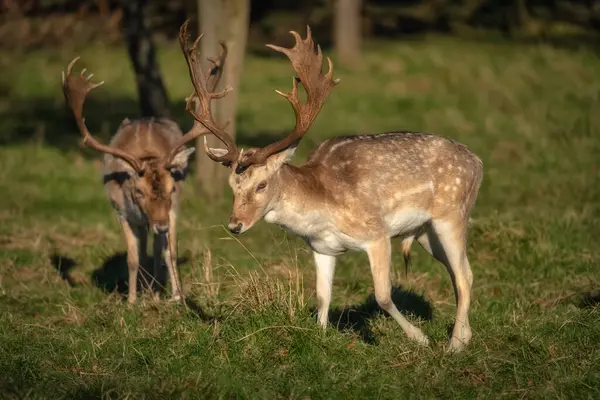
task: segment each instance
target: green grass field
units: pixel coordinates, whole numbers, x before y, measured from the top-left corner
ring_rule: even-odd
[[[0,398],[403,398],[600,398],[600,282],[598,241],[600,232],[600,58],[590,50],[559,49],[544,45],[473,42],[435,37],[407,42],[367,43],[362,67],[351,71],[336,67],[340,82],[294,158],[297,164],[322,140],[339,134],[418,129],[437,133],[465,143],[484,160],[485,176],[473,217],[468,250],[474,277],[471,323],[475,336],[464,353],[447,356],[443,350],[455,312],[453,293],[446,271],[415,244],[411,269],[406,277],[398,244],[394,256],[395,301],[432,340],[430,348],[422,348],[406,339],[397,324],[378,310],[372,296],[372,284],[366,255],[352,252],[338,259],[329,329],[322,333],[313,315],[315,275],[309,248],[299,239],[263,221],[243,236],[232,237],[225,228],[231,205],[229,192],[215,204],[208,204],[187,184],[181,209],[179,247],[187,306],[142,297],[134,307],[123,301],[127,271],[119,226],[102,188],[97,154],[78,148],[79,134],[65,109],[59,85],[61,71],[76,51],[39,50],[25,54],[0,54],[2,97],[0,101],[0,276]],[[284,57],[264,58],[249,55],[244,72],[238,117],[239,140],[246,145],[272,140],[294,124],[291,108],[272,89],[288,90],[293,72]],[[86,110],[90,127],[106,140],[125,116],[137,116],[134,82],[125,50],[95,44],[80,53],[84,64],[106,85],[94,92]],[[185,64],[176,44],[160,47],[161,66],[177,116],[185,129],[192,123],[183,110],[183,98],[191,92]]]

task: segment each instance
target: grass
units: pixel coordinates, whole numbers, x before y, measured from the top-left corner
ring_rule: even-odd
[[[142,298],[132,307],[121,298],[127,275],[119,225],[102,190],[96,154],[78,149],[78,133],[65,111],[59,85],[60,71],[76,53],[104,84],[86,107],[90,127],[106,138],[124,117],[137,115],[134,83],[124,49],[92,44],[86,50],[40,50],[26,54],[1,54],[0,139],[0,248],[0,393],[2,398],[398,398],[600,398],[599,227],[600,195],[598,155],[600,151],[600,59],[591,50],[559,49],[544,45],[472,42],[435,37],[417,41],[368,43],[361,68],[351,71],[336,66],[337,76],[342,78],[295,157],[298,162],[323,139],[339,134],[406,129],[436,132],[466,144],[484,160],[485,176],[473,217],[468,251],[475,278],[471,314],[474,337],[466,352],[449,357],[443,350],[455,312],[452,289],[445,270],[415,245],[411,270],[405,277],[398,243],[394,258],[395,301],[432,340],[430,348],[421,348],[407,340],[395,322],[378,311],[372,297],[372,284],[365,255],[353,252],[340,258],[335,277],[330,329],[321,333],[313,316],[315,275],[308,247],[299,239],[263,222],[241,237],[231,237],[223,227],[230,210],[230,194],[209,205],[187,185],[181,210],[179,251],[188,307]],[[291,69],[283,58],[248,57],[240,93],[239,138],[246,145],[264,142],[290,128],[294,119],[288,104],[271,90],[289,88]],[[175,44],[160,47],[161,65],[176,113],[184,128],[191,125],[181,105],[190,88],[184,63]]]

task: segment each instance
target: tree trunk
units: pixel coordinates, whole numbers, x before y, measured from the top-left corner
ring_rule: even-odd
[[[343,65],[348,66],[354,65],[359,61],[361,44],[361,0],[335,0],[334,19],[334,41],[336,53],[339,60]]]
[[[200,43],[200,51],[202,66],[205,71],[210,68],[210,64],[206,58],[214,58],[219,54],[218,37],[218,32],[219,22],[221,15],[221,0],[198,0],[197,4],[198,20],[198,32],[204,35]],[[196,148],[197,150],[195,158],[196,162],[195,183],[196,189],[206,195],[209,199],[213,199],[221,193],[223,188],[223,166],[211,160],[204,152],[204,136],[196,138]],[[213,116],[218,123],[221,123],[219,110],[222,100],[212,100],[211,107]],[[217,138],[212,135],[205,136],[210,147],[222,147],[222,143]],[[216,89],[218,92],[222,86],[222,81]]]
[[[128,50],[135,73],[142,116],[148,117],[171,118],[167,93],[162,80],[159,67],[156,59],[155,50],[146,10],[147,0],[127,0],[122,2],[123,14],[122,26]]]
[[[223,0],[224,7],[221,21],[228,21],[222,25],[222,36],[229,50],[227,60],[225,64],[223,80],[225,85],[233,87],[233,91],[221,100],[219,111],[221,121],[229,123],[228,130],[235,139],[236,133],[236,114],[240,80],[243,69],[243,64],[249,28],[250,8],[250,0]]]
[[[516,16],[516,21],[518,25],[522,27],[527,25],[529,23],[530,19],[528,10],[526,5],[526,1],[524,0],[516,0],[515,2]]]
[[[217,91],[227,86],[232,86],[233,91],[223,98],[212,102],[213,115],[218,123],[222,124],[229,122],[227,130],[235,139],[236,127],[235,120],[237,105],[238,90],[249,26],[249,0],[198,0],[199,26],[199,32],[204,33],[201,43],[201,53],[205,68],[210,67],[205,57],[216,57],[220,51],[219,40],[223,40],[228,48],[228,54],[224,67],[224,73]],[[202,150],[196,156],[196,187],[211,200],[223,194],[229,170],[208,158]],[[207,135],[208,146],[217,147],[223,147],[223,143],[211,135]],[[204,137],[199,137],[196,145],[197,149],[203,149]]]
[[[98,0],[97,3],[100,16],[103,19],[107,18],[110,14],[110,7],[109,0]]]

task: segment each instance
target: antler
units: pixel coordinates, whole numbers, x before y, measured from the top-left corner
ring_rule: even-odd
[[[267,47],[284,54],[289,58],[298,76],[293,79],[293,90],[289,93],[276,92],[288,100],[294,110],[296,118],[296,125],[294,130],[286,137],[254,152],[248,152],[246,157],[240,160],[239,166],[246,167],[252,164],[264,164],[269,156],[298,143],[307,131],[319,113],[332,88],[339,83],[339,79],[333,79],[333,63],[327,56],[329,70],[325,76],[322,75],[322,53],[319,45],[315,53],[315,45],[312,39],[311,30],[307,25],[307,36],[305,40],[295,31],[290,32],[295,38],[296,42],[294,47],[290,49],[268,44]],[[307,104],[301,103],[298,97],[298,82],[302,83],[307,95]]]
[[[206,127],[195,118],[193,110],[197,110],[200,108],[197,103],[199,100],[195,90],[186,100],[186,109],[194,118],[194,122],[192,128],[176,142],[166,160],[167,169],[173,158],[181,148],[185,144],[202,135],[212,133]],[[205,86],[211,93],[215,91],[223,74],[225,62],[228,52],[228,50],[224,42],[219,42],[221,47],[221,51],[217,59],[206,58],[212,65],[206,76]],[[179,41],[189,66],[188,55],[190,51],[195,53],[197,45],[202,35],[196,40],[191,49],[188,48],[187,39],[187,26],[189,21],[186,21],[180,29]],[[201,76],[205,74],[201,73]]]
[[[141,172],[141,168],[140,164],[136,158],[128,153],[118,148],[99,143],[91,134],[85,124],[85,120],[82,115],[84,102],[88,93],[93,89],[103,84],[103,81],[95,84],[90,81],[93,75],[85,76],[86,69],[84,68],[79,75],[73,76],[71,73],[74,65],[80,57],[76,57],[68,64],[66,72],[62,71],[62,83],[64,96],[72,111],[78,126],[83,136],[83,143],[88,147],[101,152],[110,154],[114,156],[122,159],[132,166],[137,173]]]
[[[203,34],[194,41],[193,45],[189,47],[187,30],[189,19],[180,27],[179,41],[187,63],[191,80],[196,92],[186,100],[186,111],[199,123],[206,129],[203,129],[198,125],[185,135],[186,139],[183,143],[203,134],[212,133],[227,146],[227,153],[218,156],[209,150],[205,142],[205,152],[213,161],[225,163],[232,163],[237,160],[238,150],[232,137],[214,121],[211,110],[211,100],[222,98],[233,89],[229,86],[220,92],[214,92],[222,72],[222,68],[227,52],[226,46],[221,42],[223,51],[217,61],[210,60],[214,65],[206,74],[202,69],[196,51]],[[193,102],[197,102],[195,109],[191,106]]]

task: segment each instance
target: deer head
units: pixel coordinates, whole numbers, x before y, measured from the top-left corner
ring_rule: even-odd
[[[176,154],[169,166],[163,160],[156,158],[137,159],[141,170],[136,170],[126,162],[122,162],[123,169],[127,174],[126,182],[122,187],[132,204],[136,205],[145,217],[155,233],[160,234],[168,232],[170,214],[175,196],[179,196],[176,190],[180,190],[177,184],[182,178],[187,165],[189,156],[194,152],[193,148],[185,148]]]
[[[293,87],[290,93],[276,92],[290,102],[296,117],[296,125],[293,131],[284,138],[261,148],[253,148],[246,151],[239,150],[232,138],[225,130],[225,126],[219,126],[212,117],[210,106],[212,100],[224,97],[232,88],[227,88],[223,91],[217,93],[207,90],[207,82],[210,75],[203,72],[197,58],[196,49],[200,36],[191,48],[187,42],[187,21],[180,29],[179,40],[188,65],[191,79],[201,107],[195,113],[188,105],[187,110],[196,120],[225,144],[226,149],[209,148],[205,140],[204,149],[209,158],[233,169],[228,180],[234,195],[233,209],[229,223],[229,229],[234,233],[242,233],[248,230],[269,211],[269,207],[280,192],[279,187],[282,183],[277,179],[281,168],[292,156],[301,139],[314,121],[333,87],[339,83],[339,79],[333,79],[333,65],[328,57],[329,70],[325,75],[321,74],[323,57],[320,47],[315,45],[312,39],[310,27],[307,26],[307,36],[304,40],[297,32],[290,32],[296,39],[295,47],[289,49],[269,44],[266,46],[284,54],[289,58],[298,76],[293,79]],[[298,97],[298,86],[300,82],[307,93],[307,103],[301,103]]]
[[[183,145],[203,134],[210,133],[200,123],[195,122],[192,128],[186,134],[181,136],[170,149],[164,149],[165,157],[137,157],[119,147],[102,144],[93,137],[86,126],[83,115],[83,105],[89,92],[105,82],[91,83],[92,74],[86,77],[84,68],[80,74],[72,74],[73,66],[80,57],[76,57],[69,64],[66,71],[62,73],[62,83],[64,96],[74,116],[79,129],[83,136],[83,144],[90,148],[112,156],[119,160],[127,177],[123,181],[123,188],[132,202],[139,207],[149,224],[156,233],[166,233],[169,225],[169,212],[172,206],[172,200],[177,188],[177,181],[182,179],[190,156],[195,151],[193,147],[188,148]],[[211,84],[216,85],[222,74],[222,65],[226,56],[226,50],[223,46],[223,51],[211,69]],[[146,121],[138,121],[130,124],[123,124],[120,129],[135,129]],[[192,105],[193,98],[187,102]]]

